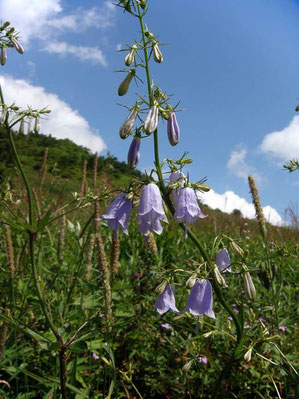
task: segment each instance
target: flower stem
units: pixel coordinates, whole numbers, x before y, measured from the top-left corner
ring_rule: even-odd
[[[43,297],[41,288],[39,282],[40,277],[38,275],[35,262],[34,251],[34,244],[36,233],[33,223],[34,214],[33,211],[33,199],[31,189],[27,178],[19,157],[16,148],[13,137],[12,131],[8,123],[8,116],[5,122],[5,126],[8,134],[8,138],[16,163],[21,175],[27,192],[28,200],[28,211],[29,227],[27,231],[29,238],[29,243],[30,259],[32,271],[33,278],[35,285],[39,303],[48,325],[52,331],[55,336],[57,341],[61,344],[61,348],[63,348],[63,342],[62,338],[55,327],[51,318],[47,310],[47,306]],[[65,367],[63,368],[60,367],[60,371],[61,381],[65,381]],[[66,394],[66,390],[65,385],[61,384],[62,398],[67,399]],[[0,96],[2,104],[5,105],[2,90],[0,85]]]
[[[218,284],[215,280],[210,280],[218,300],[231,316],[236,327],[237,337],[237,341],[236,346],[231,356],[229,361],[225,366],[217,379],[213,394],[213,398],[215,399],[220,388],[222,381],[229,372],[232,366],[234,359],[239,356],[239,353],[242,348],[243,327],[233,310],[225,300]],[[158,176],[160,189],[164,200],[172,214],[174,215],[175,210],[164,183],[159,157],[159,151],[158,132],[157,129],[153,132],[154,138],[154,150],[156,171]],[[149,59],[146,44],[146,40],[143,22],[143,15],[140,8],[140,6],[137,2],[138,14],[142,36],[145,66],[147,81],[149,101],[151,107],[153,104],[153,95],[149,67]],[[187,229],[190,238],[196,246],[206,262],[208,263],[211,270],[212,268],[212,264],[203,246],[193,232]],[[185,231],[185,225],[180,222],[180,227]]]

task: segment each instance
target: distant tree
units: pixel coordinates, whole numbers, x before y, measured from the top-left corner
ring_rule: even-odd
[[[241,217],[242,215],[241,211],[238,209],[234,209],[232,213],[234,215],[238,217]]]

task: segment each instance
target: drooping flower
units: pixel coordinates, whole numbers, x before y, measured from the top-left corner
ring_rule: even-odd
[[[130,134],[134,126],[138,112],[136,109],[132,109],[132,110],[128,116],[125,120],[121,127],[120,126],[119,134],[122,139],[126,139]]]
[[[220,249],[217,253],[216,258],[216,263],[221,272],[232,272],[231,267],[229,267],[231,264],[231,262],[228,250],[225,247],[224,249]]]
[[[173,184],[179,180],[180,187],[175,189],[172,191],[174,200],[174,204],[176,204],[181,190],[182,187],[183,189],[184,184],[184,180],[185,176],[184,173],[178,170],[179,171],[172,172],[169,178],[170,182],[170,184]]]
[[[162,234],[163,228],[160,221],[168,222],[163,206],[162,198],[158,186],[155,184],[151,183],[144,186],[141,196],[138,211],[137,221],[142,221],[138,230],[146,236],[152,231],[158,234]]]
[[[185,238],[187,238],[187,229],[189,224],[193,224],[198,218],[202,218],[207,217],[201,211],[197,201],[196,195],[194,191],[191,187],[181,188],[177,201],[177,205],[176,210],[174,216],[175,219],[178,223],[185,222]]]
[[[93,359],[98,360],[99,360],[100,357],[95,353],[92,353],[92,355]]]
[[[155,42],[152,47],[153,51],[153,57],[156,62],[159,63],[163,62],[163,56],[161,51],[157,43]]]
[[[278,329],[284,332],[288,329],[287,328],[286,326],[279,326]]]
[[[253,348],[251,346],[244,355],[244,360],[248,362],[251,360],[252,352]]]
[[[136,68],[132,68],[128,73],[125,78],[121,83],[118,89],[118,95],[121,96],[125,95],[128,91],[130,84],[132,80],[135,75]]]
[[[212,318],[215,318],[215,315],[213,311],[213,299],[212,288],[211,284],[209,280],[203,279],[198,279],[194,285],[188,298],[186,306],[183,312],[188,312],[196,316],[206,315]]]
[[[173,311],[171,312],[179,313],[178,309],[176,307],[175,303],[174,290],[174,286],[169,284],[167,284],[164,290],[158,297],[156,303],[156,309],[160,315],[165,313],[169,310]]]
[[[103,220],[107,220],[108,227],[116,232],[120,227],[124,233],[128,236],[128,224],[132,209],[132,201],[126,198],[126,193],[122,193],[116,197],[108,208],[105,214],[96,220],[102,221]]]
[[[246,296],[251,300],[255,299],[256,295],[256,290],[251,277],[250,273],[247,271],[243,274],[244,282],[244,287]]]
[[[180,136],[180,130],[177,122],[175,113],[174,112],[170,112],[169,117],[167,123],[167,130],[169,143],[173,146],[174,146],[179,142]]]
[[[167,329],[172,329],[171,325],[167,323],[163,323],[165,324],[161,324],[161,327]]]
[[[132,168],[136,168],[136,167],[138,164],[140,157],[140,148],[141,140],[139,137],[135,136],[132,141],[129,149],[127,159],[128,165]]]
[[[145,120],[144,125],[144,132],[148,135],[149,135],[155,131],[158,125],[158,107],[155,105],[153,105],[150,109],[150,110]]]
[[[206,356],[201,356],[198,358],[198,362],[201,363],[207,364],[208,362],[208,360]]]

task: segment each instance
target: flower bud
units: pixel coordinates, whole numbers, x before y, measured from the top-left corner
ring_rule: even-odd
[[[160,51],[159,47],[157,43],[154,43],[152,47],[153,51],[153,57],[156,62],[159,63],[163,62],[163,56],[161,50]]]
[[[173,146],[174,146],[179,142],[180,136],[180,131],[179,127],[177,123],[176,117],[174,112],[170,112],[169,117],[167,123],[167,130],[169,143]]]
[[[11,41],[13,44],[18,53],[23,54],[24,52],[24,48],[22,46],[16,39],[12,38],[11,37]]]
[[[40,129],[40,118],[39,116],[35,118],[34,128],[34,132],[37,133],[39,133]]]
[[[121,96],[125,95],[127,93],[132,79],[135,75],[135,68],[132,68],[128,73],[124,80],[121,83],[118,89],[118,95]]]
[[[24,123],[23,119],[20,123],[18,133],[20,134],[24,134]]]
[[[236,254],[243,258],[244,257],[244,253],[243,249],[238,246],[234,241],[231,241],[230,244],[231,248],[235,254]]]
[[[161,294],[165,289],[168,283],[165,279],[164,281],[157,286],[155,290],[156,293]]]
[[[192,274],[189,278],[186,283],[186,285],[188,288],[192,288],[194,285],[197,279],[197,274],[195,273],[196,274]]]
[[[136,109],[132,109],[132,110],[129,115],[124,122],[121,127],[119,131],[119,134],[122,139],[126,139],[130,134],[134,126],[138,112]]]
[[[214,269],[213,269],[216,281],[218,282],[218,284],[224,287],[227,287],[227,285],[224,278],[221,273],[219,269],[216,265],[214,265]]]
[[[127,11],[131,13],[132,11],[130,4],[130,1],[128,0],[120,0],[120,1],[119,5],[120,3],[124,8]]]
[[[246,352],[244,356],[244,360],[248,362],[251,360],[252,350],[254,348],[250,347],[247,352]]]
[[[158,109],[156,105],[153,105],[150,109],[150,110],[146,118],[144,125],[144,130],[147,135],[148,135],[155,131],[157,127],[158,123]]]
[[[1,116],[0,121],[2,125],[5,121],[7,112],[6,108],[2,107],[2,108]]]
[[[6,36],[8,36],[14,32],[16,30],[14,29],[16,28],[12,27],[6,32]]]
[[[182,368],[183,373],[184,372],[188,372],[190,369],[192,365],[193,361],[192,360],[188,361]]]
[[[140,146],[141,140],[140,138],[135,136],[132,141],[128,152],[128,158],[127,156],[128,165],[132,168],[136,168],[140,158]]]
[[[196,186],[195,188],[200,191],[204,192],[208,192],[210,191],[210,187],[208,185],[202,184],[198,184],[194,185]]]
[[[2,31],[10,25],[10,23],[11,22],[7,21],[1,26],[0,31]]]
[[[142,9],[145,9],[146,7],[146,0],[139,0],[140,5]]]
[[[250,273],[247,270],[243,275],[244,281],[244,285],[245,293],[249,300],[254,300],[256,296],[256,290],[251,277]]]
[[[5,65],[5,64],[7,60],[7,51],[6,47],[2,47],[1,52],[0,59],[1,65]]]
[[[207,338],[214,334],[214,331],[210,331],[204,334],[203,335],[204,338]]]
[[[125,60],[124,61],[127,66],[129,66],[134,62],[135,56],[137,50],[137,46],[135,45],[133,45],[131,49],[125,58]]]

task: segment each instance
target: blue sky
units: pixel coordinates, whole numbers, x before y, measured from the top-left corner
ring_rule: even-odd
[[[294,0],[183,0],[148,0],[149,10],[145,20],[149,28],[166,45],[161,47],[164,58],[163,64],[152,64],[151,77],[165,92],[172,94],[173,106],[180,100],[180,107],[185,110],[176,115],[182,132],[180,143],[172,148],[167,141],[166,126],[162,121],[159,125],[161,158],[179,158],[185,150],[195,161],[188,169],[190,179],[195,181],[207,175],[212,191],[201,198],[212,207],[228,211],[238,208],[248,216],[254,216],[247,181],[248,172],[256,177],[266,215],[274,222],[279,221],[290,202],[298,202],[299,177],[297,172],[290,174],[282,169],[283,163],[292,158],[299,158],[299,116],[294,112],[299,96],[299,2]],[[9,51],[7,64],[1,68],[1,81],[7,101],[15,100],[21,105],[31,104],[35,107],[49,106],[53,110],[49,120],[42,122],[42,132],[59,137],[68,137],[94,151],[110,152],[121,160],[126,160],[130,139],[123,141],[118,136],[119,127],[127,116],[127,110],[116,103],[132,106],[136,99],[136,92],[142,95],[147,91],[144,85],[132,85],[126,97],[118,97],[117,88],[124,75],[114,72],[124,67],[123,60],[125,53],[117,51],[123,43],[132,44],[134,39],[139,39],[138,21],[104,0],[0,0],[0,18],[11,22],[21,33],[25,53],[21,56],[14,51]],[[142,141],[140,168],[149,170],[153,164],[153,143],[151,138]]]

